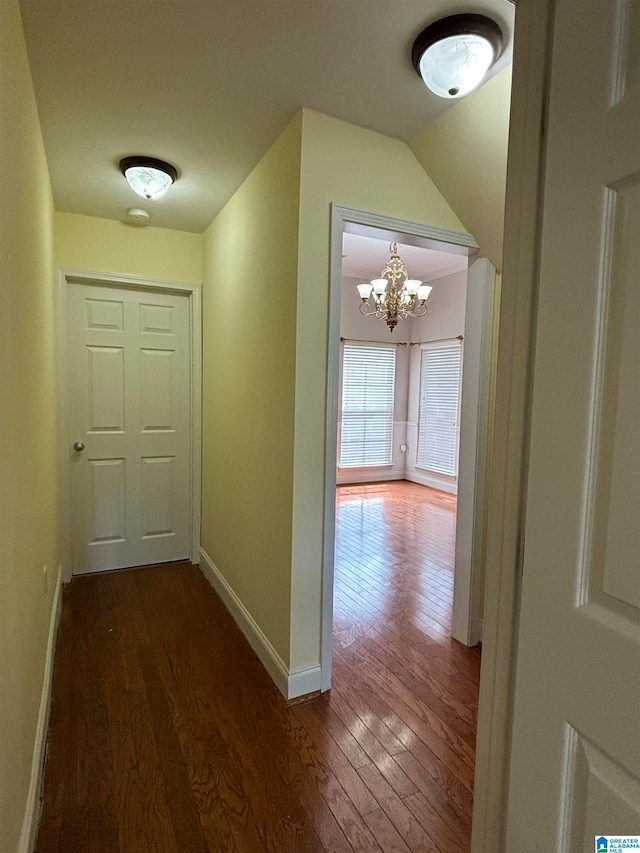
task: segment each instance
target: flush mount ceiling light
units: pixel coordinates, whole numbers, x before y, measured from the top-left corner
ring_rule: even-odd
[[[449,99],[462,97],[478,87],[497,58],[502,48],[502,31],[496,22],[485,16],[477,14],[459,14],[442,19],[428,26],[415,40],[412,50],[412,63],[428,87],[438,96]]]
[[[137,194],[146,199],[157,199],[163,196],[177,179],[177,169],[169,163],[154,158],[142,156],[130,156],[121,160],[119,164],[120,170],[130,186]]]
[[[360,312],[366,316],[372,315],[379,319],[384,319],[392,333],[399,319],[411,317],[421,317],[427,314],[426,300],[433,288],[419,280],[409,279],[405,265],[399,256],[397,243],[393,242],[390,246],[390,259],[381,273],[381,277],[356,286],[361,299]]]

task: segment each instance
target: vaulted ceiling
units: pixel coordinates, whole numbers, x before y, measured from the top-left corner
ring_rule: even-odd
[[[412,40],[429,22],[457,12],[480,11],[494,17],[506,34],[506,48],[492,72],[496,73],[510,62],[514,7],[506,0],[395,0],[91,0],[21,0],[28,50],[57,209],[116,219],[141,201],[129,189],[116,168],[120,157],[139,153],[167,160],[177,166],[181,176],[166,198],[148,205],[154,225],[198,232],[204,230],[297,110],[303,105],[408,142],[453,104],[431,95],[413,69],[409,59]]]

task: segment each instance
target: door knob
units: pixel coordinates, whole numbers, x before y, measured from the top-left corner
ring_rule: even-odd
[[[85,444],[79,441],[76,441],[73,446],[73,450],[80,452],[85,449]]]

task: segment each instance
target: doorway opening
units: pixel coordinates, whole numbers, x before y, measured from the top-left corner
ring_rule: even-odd
[[[338,647],[363,617],[368,620],[384,610],[388,620],[400,618],[393,631],[401,644],[409,643],[413,628],[405,620],[410,612],[415,626],[434,640],[451,637],[456,531],[462,374],[466,305],[468,256],[407,242],[407,235],[401,235],[396,249],[411,278],[418,279],[432,287],[425,316],[402,318],[392,332],[384,319],[363,315],[356,285],[378,278],[392,251],[379,229],[354,230],[348,223],[343,237],[340,313],[340,356],[336,516],[336,556],[334,580],[334,635]]]
[[[479,642],[481,627],[481,584],[484,517],[484,477],[489,428],[491,344],[495,296],[495,271],[487,261],[477,256],[477,245],[471,236],[333,205],[332,221],[327,422],[322,648],[322,688],[330,688],[333,647],[333,607],[335,568],[336,485],[405,479],[457,497],[457,522],[455,526],[454,586],[451,636],[470,647]],[[398,242],[412,275],[432,279],[434,300],[425,318],[401,320],[392,337],[383,320],[361,316],[354,278],[376,277],[388,258],[389,242]],[[374,402],[378,405],[386,401],[386,410],[364,428],[378,430],[374,447],[380,459],[362,455],[363,413],[356,410],[369,404],[357,395],[358,360],[368,360],[373,350],[376,360],[376,374],[382,383],[387,374],[400,384]],[[442,371],[442,359],[448,362],[444,373],[461,371],[458,420],[439,417],[437,394],[433,398],[434,384],[426,381],[430,371]],[[356,395],[343,407],[344,364],[349,376],[354,376]],[[432,441],[439,418],[443,433]]]
[[[471,237],[334,207],[330,319],[326,528],[323,687],[334,686],[328,704],[419,823],[424,818],[425,790],[439,787],[447,829],[461,849],[469,846],[480,661],[479,638],[482,512],[486,460],[489,362],[494,295],[492,267],[478,257]],[[394,241],[411,276],[432,285],[426,317],[401,320],[391,335],[384,320],[361,315],[357,284],[378,278],[389,257],[389,243]]]

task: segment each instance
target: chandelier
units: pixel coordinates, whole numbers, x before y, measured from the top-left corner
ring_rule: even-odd
[[[409,279],[405,265],[399,256],[397,243],[393,241],[390,245],[390,258],[382,272],[380,278],[372,279],[370,283],[363,283],[356,286],[362,301],[360,312],[366,316],[374,316],[379,319],[384,319],[392,333],[399,319],[425,316],[427,312],[426,300],[433,288],[419,280]]]

